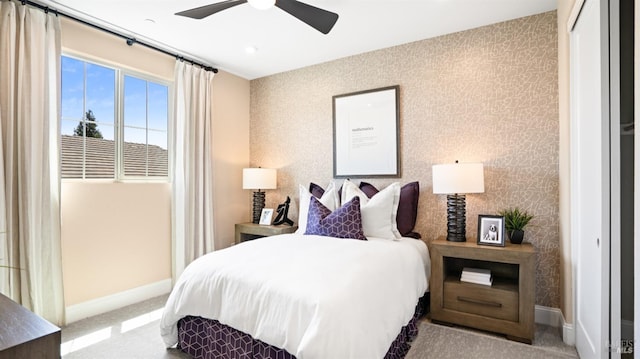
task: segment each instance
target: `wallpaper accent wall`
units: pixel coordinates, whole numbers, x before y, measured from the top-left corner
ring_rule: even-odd
[[[358,55],[254,80],[250,83],[250,165],[278,168],[278,190],[267,191],[267,207],[274,207],[288,196],[298,202],[298,183],[308,187],[310,180],[326,187],[333,174],[332,96],[358,91],[394,85],[400,85],[400,143],[402,178],[364,179],[379,188],[398,180],[402,184],[419,180],[421,189],[416,229],[428,241],[446,234],[446,196],[432,194],[431,168],[433,164],[459,162],[483,162],[485,167],[485,193],[467,195],[467,238],[475,239],[478,214],[494,214],[507,207],[517,206],[536,215],[526,231],[525,241],[532,242],[538,252],[536,267],[536,304],[552,307],[560,307],[559,286],[560,280],[558,206],[559,197],[558,162],[559,140],[557,38],[557,19],[555,11]],[[295,221],[299,209],[293,204],[290,213]]]

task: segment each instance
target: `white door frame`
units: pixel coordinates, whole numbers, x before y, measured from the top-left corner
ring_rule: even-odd
[[[621,327],[622,319],[621,296],[621,221],[621,147],[620,128],[621,108],[620,103],[621,99],[620,82],[621,71],[620,64],[620,0],[609,0],[609,25],[610,83],[609,87],[610,95],[610,214],[611,221],[610,226],[610,306],[609,339],[606,346],[612,359],[621,359],[620,345],[622,337]]]
[[[571,117],[570,126],[571,156],[571,241],[575,328],[576,336],[576,347],[581,350],[580,355],[586,358],[604,358],[609,356],[608,344],[609,334],[609,307],[610,301],[609,290],[611,229],[610,156],[610,143],[609,60],[609,2],[597,0],[576,0],[569,19],[568,30],[571,34]],[[581,62],[574,58],[574,43],[580,46],[581,34],[573,31],[581,13],[585,16],[594,16],[593,11],[598,11],[599,17],[590,19],[596,22],[595,27],[581,26],[581,30],[599,29],[599,53],[599,86],[601,90],[600,97],[600,128],[597,132],[600,146],[599,163],[599,173],[594,173],[599,182],[588,185],[600,188],[601,196],[596,202],[599,207],[595,213],[582,209],[593,208],[590,203],[583,207],[583,199],[588,197],[582,196],[583,184],[588,184],[589,179],[580,175],[581,171],[589,169],[581,166],[589,161],[588,155],[582,152],[581,142],[588,138],[589,128],[582,127],[583,119],[589,119],[588,115],[580,115],[576,106],[580,104],[575,96],[581,93],[574,90],[588,88],[576,77],[574,71],[579,71]],[[583,289],[592,291],[594,287],[579,287],[580,283],[585,283],[587,274],[581,272],[578,268],[589,268],[582,266],[581,260],[582,252],[595,257],[587,259],[599,261],[599,273],[592,274],[600,293],[600,297],[581,297]],[[595,215],[600,221],[600,225],[586,230],[583,226],[589,227],[589,218],[582,218],[588,215]],[[584,315],[588,306],[583,301],[592,301],[593,315],[597,316],[594,321],[590,315]],[[594,43],[583,41],[582,45]]]

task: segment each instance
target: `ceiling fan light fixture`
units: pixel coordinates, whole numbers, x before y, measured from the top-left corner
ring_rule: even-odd
[[[231,0],[219,1],[217,2],[176,13],[175,15],[189,17],[195,19],[201,19],[219,12],[248,2],[253,7],[259,9],[268,9],[276,6],[280,9],[324,34],[328,34],[331,30],[339,18],[338,14],[295,0]]]
[[[260,10],[265,10],[270,8],[274,6],[276,1],[277,0],[248,0],[248,3],[253,7]]]

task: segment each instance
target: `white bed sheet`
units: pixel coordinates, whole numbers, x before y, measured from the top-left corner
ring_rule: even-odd
[[[247,242],[203,256],[189,265],[177,282],[166,304],[160,326],[162,337],[169,348],[177,343],[177,323],[182,317],[190,315],[214,319],[275,347],[283,348],[300,359],[327,358],[382,358],[402,328],[412,317],[418,300],[428,288],[429,268],[429,255],[425,242],[409,238],[394,241],[372,238],[366,241],[294,234],[286,234]]]

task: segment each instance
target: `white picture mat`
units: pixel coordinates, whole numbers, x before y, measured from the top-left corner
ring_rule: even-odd
[[[259,224],[262,225],[270,225],[272,220],[273,212],[274,210],[270,208],[263,208],[262,210],[260,219]]]
[[[505,242],[504,234],[504,218],[499,216],[484,216],[480,215],[479,221],[478,242],[480,244],[487,244],[499,246],[504,246]],[[490,231],[491,225],[495,226],[495,231]],[[494,235],[490,235],[491,232]]]

